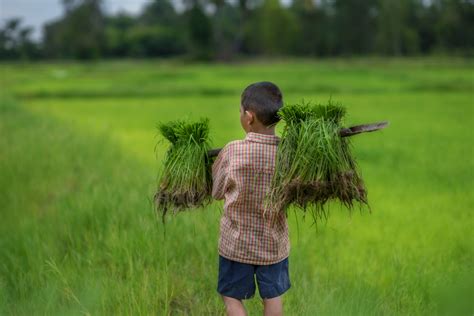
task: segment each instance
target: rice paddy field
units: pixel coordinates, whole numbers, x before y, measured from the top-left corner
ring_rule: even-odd
[[[474,64],[473,60],[428,58],[424,59],[361,59],[253,61],[228,65],[187,64],[176,61],[119,61],[83,63],[0,64],[0,315],[122,315],[225,315],[224,306],[216,291],[218,262],[217,245],[222,202],[216,202],[205,208],[168,217],[165,226],[151,204],[167,143],[156,147],[158,123],[185,118],[209,118],[212,145],[219,148],[229,141],[245,137],[239,122],[240,93],[251,82],[268,80],[280,85],[287,103],[304,101],[325,102],[331,98],[347,107],[347,125],[389,120],[391,125],[383,131],[356,136],[352,140],[354,153],[365,181],[372,212],[348,212],[337,204],[331,204],[329,221],[317,224],[297,211],[289,210],[291,240],[290,273],[292,287],[284,296],[285,315],[474,315],[474,190],[474,132]],[[250,315],[261,315],[262,305],[257,297],[244,303]]]

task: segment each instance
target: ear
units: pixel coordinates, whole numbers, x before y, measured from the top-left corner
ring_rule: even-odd
[[[246,119],[248,124],[250,125],[254,122],[255,118],[255,117],[254,113],[249,111],[245,111]]]

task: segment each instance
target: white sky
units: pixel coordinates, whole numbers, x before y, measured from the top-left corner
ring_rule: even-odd
[[[17,17],[22,18],[23,26],[30,26],[34,27],[34,38],[38,39],[41,35],[42,25],[46,22],[58,17],[62,15],[62,7],[61,0],[0,0],[0,21],[2,26],[6,19]],[[144,4],[151,0],[105,0],[104,2],[107,12],[114,13],[121,10],[131,13],[138,13]]]

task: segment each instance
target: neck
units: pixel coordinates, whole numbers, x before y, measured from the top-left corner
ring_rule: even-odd
[[[273,126],[269,127],[265,126],[260,126],[262,127],[256,127],[252,128],[249,132],[251,132],[268,135],[275,135],[275,127]]]

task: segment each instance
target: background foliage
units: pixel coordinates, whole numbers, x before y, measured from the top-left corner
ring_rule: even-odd
[[[97,58],[186,56],[193,59],[214,60],[229,60],[243,56],[296,56],[385,55],[459,54],[472,56],[474,41],[474,3],[470,0],[295,0],[283,4],[277,0],[242,0],[236,1],[214,0],[188,0],[173,3],[168,0],[153,0],[147,3],[136,17],[125,13],[111,15],[104,12],[102,0],[62,0],[64,10],[61,18],[46,23],[42,40],[38,43],[31,39],[31,28],[22,26],[21,20],[15,18],[5,21],[0,30],[0,59],[72,58],[87,59]]]

